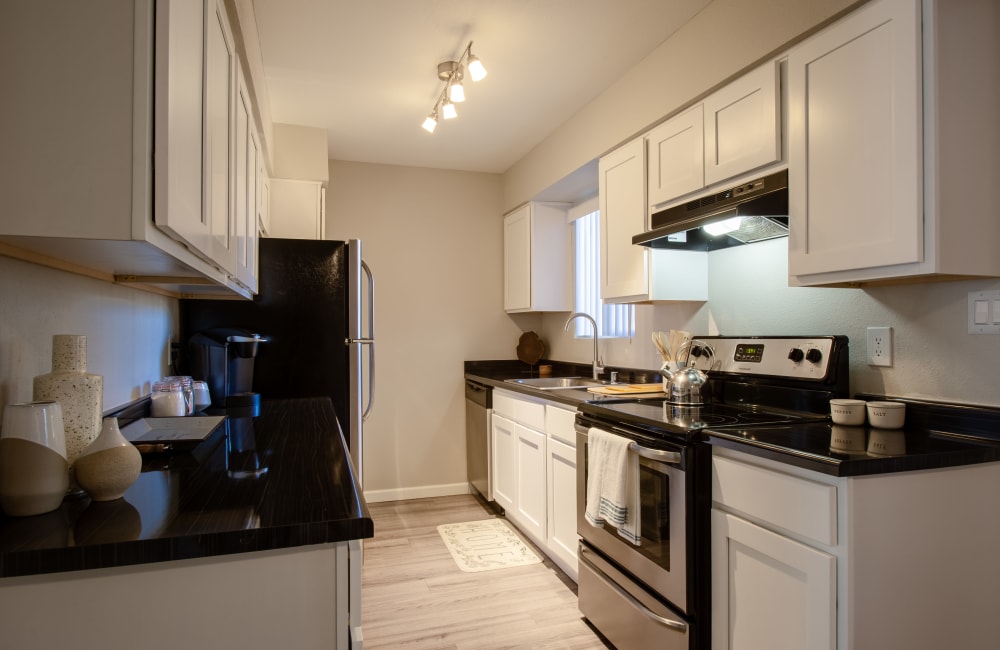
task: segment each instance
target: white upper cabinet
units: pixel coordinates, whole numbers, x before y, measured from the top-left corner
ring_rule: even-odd
[[[551,311],[568,311],[572,310],[570,263],[570,233],[565,206],[561,204],[529,203],[506,215],[504,219],[504,305],[506,312]]]
[[[252,295],[247,283],[237,281],[235,219],[237,159],[236,114],[238,52],[224,0],[135,1],[112,3],[62,3],[54,13],[43,3],[23,3],[0,14],[0,38],[7,54],[0,63],[0,87],[5,88],[4,105],[16,119],[0,121],[0,137],[6,149],[0,166],[0,191],[8,208],[0,216],[0,239],[9,246],[5,253],[96,277],[184,297]],[[256,252],[247,249],[244,261]]]
[[[781,103],[780,64],[776,61],[769,61],[716,91],[702,101],[651,130],[645,137],[648,168],[647,189],[650,211],[703,189],[781,160]]]
[[[781,160],[780,89],[780,66],[772,60],[734,81],[704,100],[705,140],[705,165],[704,178],[706,187]]]
[[[699,104],[650,131],[645,137],[648,166],[647,192],[650,205],[660,204],[701,189],[705,186],[705,155],[704,106]]]
[[[252,104],[242,72],[238,76],[238,89],[236,105],[236,152],[234,230],[234,243],[237,281],[256,293],[257,285],[258,200],[259,146],[253,122],[253,111]]]
[[[985,188],[994,185],[1000,165],[1000,148],[982,144],[1000,142],[1000,50],[994,29],[995,3],[983,0],[963,4],[926,1],[923,12],[919,0],[878,0],[864,6],[795,47],[788,55],[789,109],[789,190],[790,208],[789,283],[793,285],[856,284],[912,278],[1000,275],[1000,259],[995,249],[1000,237],[1000,223]]]
[[[167,110],[155,110],[154,146],[155,224],[193,251],[231,276],[238,276],[235,230],[236,224],[236,175],[244,170],[236,163],[245,144],[237,138],[237,112],[240,107],[237,91],[237,55],[233,35],[223,0],[185,0],[156,4],[155,102],[167,104]]]
[[[599,195],[601,251],[601,299],[609,303],[627,303],[657,301],[707,301],[707,252],[696,251],[655,250],[632,244],[632,237],[647,229],[645,139],[638,138],[601,158],[599,162]]]
[[[649,288],[647,249],[632,244],[632,237],[646,229],[645,175],[645,154],[642,139],[636,139],[600,159],[599,168],[600,253],[601,298],[607,302],[627,302],[647,299]]]
[[[322,182],[316,181],[272,178],[269,185],[271,205],[274,209],[275,219],[268,218],[267,236],[277,238],[321,240],[325,238],[325,188]]]

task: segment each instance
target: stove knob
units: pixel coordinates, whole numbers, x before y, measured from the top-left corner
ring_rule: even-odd
[[[797,363],[801,362],[805,356],[804,352],[799,348],[792,348],[788,354],[788,358],[794,362]]]
[[[819,363],[823,356],[822,352],[818,349],[812,348],[807,351],[806,356],[806,360],[814,364]]]

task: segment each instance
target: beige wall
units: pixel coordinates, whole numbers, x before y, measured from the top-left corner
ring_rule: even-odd
[[[538,196],[552,185],[596,158],[644,131],[755,63],[784,49],[787,45],[857,2],[853,0],[776,0],[749,2],[745,0],[715,0],[612,86],[581,110],[505,173],[503,205],[505,212]],[[562,200],[559,196],[547,195],[547,200]]]
[[[443,171],[372,164],[330,161],[326,232],[329,239],[361,238],[364,257],[376,277],[376,371],[375,406],[365,426],[365,492],[370,501],[462,492],[466,490],[463,362],[468,359],[512,358],[520,331],[502,310],[502,231],[499,175]]]
[[[104,376],[104,410],[135,400],[150,392],[151,382],[168,373],[166,364],[169,342],[177,333],[177,301],[157,295],[4,257],[0,257],[0,405],[32,400],[32,377],[51,371],[51,342],[53,334],[84,334],[88,340],[88,371]]]

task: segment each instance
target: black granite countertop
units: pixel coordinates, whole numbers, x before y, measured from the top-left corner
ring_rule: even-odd
[[[226,426],[191,452],[143,455],[143,471],[121,500],[101,503],[88,499],[66,500],[57,511],[32,517],[10,517],[0,514],[0,577],[19,576],[159,562],[301,546],[373,537],[373,523],[357,483],[331,401],[325,398],[264,401],[259,415],[229,411]]]
[[[906,426],[899,430],[881,430],[865,426],[843,427],[827,421],[794,425],[722,430],[705,430],[700,437],[712,446],[725,447],[833,476],[858,476],[958,466],[1000,461],[1000,408],[950,404],[859,393],[858,398],[868,400],[897,400],[907,403]],[[537,368],[518,361],[466,361],[465,378],[470,381],[563,403],[575,407],[584,401],[599,402],[606,399],[582,389],[544,391],[506,382],[509,378],[537,377]],[[552,376],[590,376],[590,365],[542,361],[553,365]],[[620,381],[632,383],[655,380],[655,371],[623,369]]]

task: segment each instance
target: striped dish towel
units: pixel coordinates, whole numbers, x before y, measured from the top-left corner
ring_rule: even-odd
[[[606,522],[617,528],[620,535],[635,545],[640,545],[640,531],[638,519],[638,456],[629,452],[630,440],[595,428],[591,428],[588,433],[588,470],[585,517],[589,524],[601,528]]]

